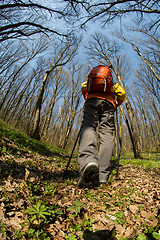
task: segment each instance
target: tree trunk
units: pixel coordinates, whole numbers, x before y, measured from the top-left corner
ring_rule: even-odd
[[[129,100],[127,96],[126,96],[125,100],[125,104],[127,112],[129,119],[129,123],[128,120],[125,116],[123,111],[122,113],[125,119],[129,132],[130,138],[132,143],[134,155],[135,158],[142,158],[142,153],[138,143],[139,141],[139,135],[137,131],[136,124],[134,117],[134,113],[131,105]],[[113,71],[114,71],[121,86],[124,88],[123,83],[120,76],[117,71],[116,71],[114,67],[112,67]],[[122,112],[122,108],[121,106],[121,110]],[[110,63],[111,65],[111,62]]]
[[[35,139],[40,140],[40,116],[42,104],[42,101],[45,88],[46,83],[50,72],[48,71],[46,71],[45,75],[41,84],[41,86],[39,92],[37,102],[36,101],[35,113],[33,125],[33,128],[31,136],[32,137]]]
[[[42,136],[41,138],[45,135],[49,128],[49,126],[51,119],[53,110],[55,103],[57,91],[58,89],[59,81],[61,74],[62,68],[60,67],[58,76],[56,77],[56,81],[54,90],[52,98],[50,103],[49,108],[44,124],[42,132]]]
[[[134,139],[130,125],[128,120],[124,113],[122,106],[120,106],[120,109],[122,113],[127,126],[128,130],[132,145],[134,154],[134,157],[137,158],[136,148]]]
[[[69,62],[72,56],[76,51],[78,47],[78,43],[77,45],[73,51],[68,55],[70,56],[64,56],[65,52],[70,48],[69,43],[67,43],[66,47],[64,49],[61,53],[58,58],[55,62],[50,68],[48,71],[46,71],[45,75],[41,84],[41,86],[39,91],[38,98],[36,104],[35,111],[34,122],[33,129],[31,135],[34,139],[40,140],[40,118],[42,103],[44,93],[46,84],[50,73],[57,67],[62,66]],[[63,57],[68,59],[66,59],[64,60]]]

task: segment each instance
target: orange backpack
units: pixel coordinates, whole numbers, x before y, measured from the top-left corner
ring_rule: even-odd
[[[109,93],[111,92],[112,84],[112,75],[111,71],[107,66],[99,65],[95,67],[91,70],[91,71],[88,76],[87,87],[89,93],[92,92],[104,92]]]

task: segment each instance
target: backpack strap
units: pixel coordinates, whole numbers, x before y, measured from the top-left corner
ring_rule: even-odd
[[[106,91],[107,79],[106,78],[101,82],[104,83],[104,93]]]
[[[92,83],[92,78],[90,76],[88,79],[88,91],[89,93]]]

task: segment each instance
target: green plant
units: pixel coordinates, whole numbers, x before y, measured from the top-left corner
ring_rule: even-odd
[[[107,215],[104,216],[108,219],[109,219],[111,218]]]
[[[112,175],[108,180],[108,184],[110,184],[110,185],[114,182],[114,178],[112,178]],[[104,185],[105,188],[107,188],[107,185]]]
[[[81,231],[82,227],[81,224],[77,224],[77,225],[71,227],[70,230],[73,231]]]
[[[94,196],[94,201],[100,202],[102,200],[98,197],[100,196]]]
[[[149,228],[146,228],[144,232],[145,233],[140,233],[136,239],[137,240],[154,240],[152,239],[159,240],[160,238],[160,233],[159,226],[153,226]]]
[[[6,240],[7,238],[7,233],[6,235],[7,228],[5,224],[3,223],[1,223],[0,226],[1,231],[2,235],[2,237]]]
[[[65,182],[66,187],[67,185],[71,185],[72,183],[70,179],[66,179]]]
[[[140,213],[143,209],[142,203],[138,208],[138,210]]]
[[[7,148],[4,146],[3,146],[1,151],[2,153],[6,153],[7,152]]]
[[[49,185],[45,187],[46,191],[45,191],[44,195],[48,195],[48,194],[52,196],[56,195],[55,194],[55,190],[56,191],[53,187],[52,185]]]
[[[85,194],[86,198],[89,198],[87,199],[92,200],[94,194],[89,192]]]
[[[72,205],[72,206],[67,209],[70,211],[74,211],[74,216],[76,216],[80,213],[81,209],[85,207],[85,204],[79,201],[81,200],[77,199],[76,200]]]
[[[16,239],[22,239],[20,238],[24,236],[24,232],[19,231],[21,230],[16,230],[13,236],[15,240]]]
[[[64,212],[60,209],[55,209],[54,213],[55,211],[55,214],[60,215],[64,214],[62,213]]]
[[[47,233],[44,232],[44,228],[45,224],[50,222],[53,221],[56,213],[59,214],[58,211],[58,210],[53,209],[56,207],[54,206],[46,206],[47,203],[44,204],[42,201],[40,201],[36,204],[32,206],[34,207],[28,207],[26,211],[24,212],[31,216],[27,221],[29,224],[28,230],[26,231],[25,236],[28,238],[26,239],[41,240],[48,240],[51,239],[47,237]]]
[[[82,224],[86,230],[92,231],[92,226],[95,221],[96,220],[90,219],[87,215],[86,219]]]
[[[132,197],[130,200],[132,201],[130,202],[135,202],[135,198]]]
[[[126,218],[123,212],[116,212],[114,215],[115,218],[116,216],[116,220],[113,222],[115,222],[122,225],[126,222]]]
[[[39,191],[39,186],[35,184],[31,183],[33,182],[28,182],[28,188],[29,188],[31,192],[31,196],[33,194],[37,194]]]
[[[43,239],[48,240],[51,238],[47,237],[47,234],[41,229],[42,230],[38,230],[40,229],[36,230],[32,228],[29,228],[25,235],[26,235],[27,239],[38,240],[45,240]]]
[[[77,239],[76,235],[72,234],[71,236],[67,236],[66,234],[65,238],[67,240],[77,240]]]
[[[159,240],[160,238],[160,230],[159,233],[155,232],[152,233],[152,235],[154,238],[155,239]]]
[[[102,198],[106,195],[103,193],[104,192],[100,193],[100,198]]]
[[[116,175],[117,173],[118,172],[114,169],[112,172],[112,175]]]
[[[40,201],[35,205],[34,204],[32,208],[28,207],[26,211],[27,214],[28,212],[28,215],[32,215],[32,218],[29,219],[30,222],[32,222],[36,220],[37,220],[39,224],[44,223],[42,222],[47,222],[48,217],[49,218],[53,218],[55,215],[55,211],[52,209],[51,209],[44,204]]]
[[[137,240],[147,240],[147,237],[142,233],[140,233],[136,239]]]
[[[155,238],[153,239],[159,240],[160,238],[160,230],[159,226],[153,226],[149,228],[144,231],[144,232],[147,236],[148,237],[152,239]]]

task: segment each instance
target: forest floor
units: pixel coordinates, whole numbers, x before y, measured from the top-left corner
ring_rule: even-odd
[[[151,155],[142,159],[120,158],[119,181],[116,180],[116,174],[115,169],[112,173],[107,184],[94,189],[79,189],[77,186],[78,173],[77,158],[76,154],[71,161],[68,173],[67,178],[63,180],[63,175],[69,156],[68,152],[31,139],[16,131],[11,129],[4,123],[0,121],[0,239],[38,239],[71,240],[82,239],[86,240],[133,239],[141,240],[154,239],[160,239],[160,154],[156,154],[153,159]]]

